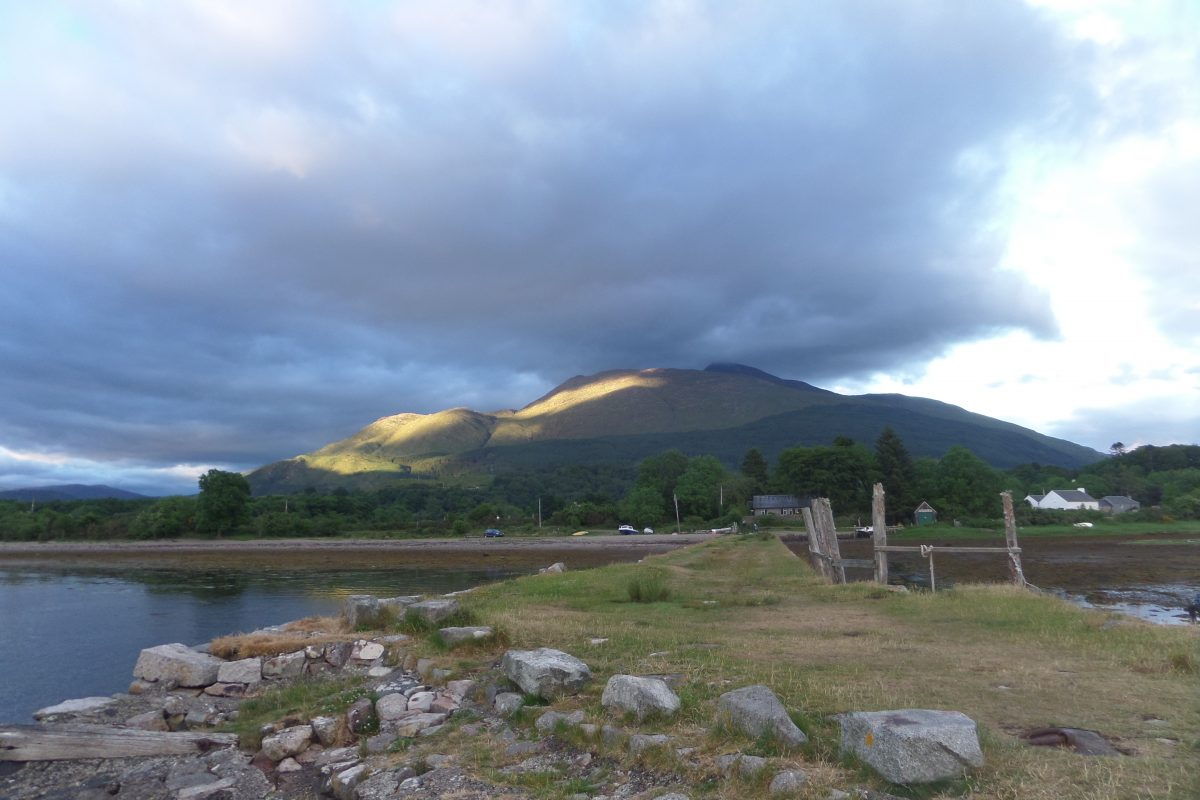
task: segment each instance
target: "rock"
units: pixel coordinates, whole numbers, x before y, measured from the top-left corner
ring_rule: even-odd
[[[130,683],[126,693],[133,695],[140,695],[148,693],[155,688],[155,684],[151,682],[138,679],[136,679]]]
[[[849,793],[838,789],[831,789],[827,796],[827,800],[848,800],[851,796]]]
[[[460,705],[458,700],[450,696],[442,695],[438,695],[430,705],[428,710],[437,713],[444,713],[449,714],[459,709]]]
[[[303,650],[284,654],[263,660],[261,671],[263,679],[277,679],[297,677],[302,674],[306,658],[306,654]]]
[[[429,624],[435,624],[452,616],[460,611],[460,603],[454,598],[442,598],[423,601],[409,605],[406,610],[406,614],[420,619]]]
[[[350,642],[338,642],[327,644],[324,649],[324,661],[335,668],[341,668],[347,663],[353,650],[353,644]]]
[[[379,754],[387,751],[396,738],[394,734],[389,732],[384,732],[371,737],[367,738],[365,742],[365,747],[368,754]]]
[[[383,645],[376,642],[366,642],[356,646],[352,652],[352,658],[361,661],[373,661],[382,657],[384,654],[385,649]]]
[[[496,712],[502,715],[507,716],[517,712],[524,704],[524,699],[521,694],[507,692],[497,694],[494,700],[493,706]]]
[[[535,728],[542,733],[553,733],[560,723],[567,727],[575,727],[584,723],[586,719],[585,713],[581,709],[568,713],[549,711],[544,713],[535,721]]]
[[[369,776],[370,768],[364,764],[360,764],[334,774],[331,781],[331,787],[332,793],[337,800],[356,800],[356,794],[355,787]]]
[[[169,730],[169,727],[161,709],[150,711],[128,718],[125,722],[126,727],[150,731],[156,731],[165,732]]]
[[[331,716],[319,716],[314,718],[309,722],[320,745],[330,746],[340,738],[342,723],[342,718]]]
[[[532,741],[522,741],[514,742],[508,745],[505,750],[505,755],[510,758],[526,756],[542,752],[548,749],[549,743],[544,740],[536,740]]]
[[[429,679],[435,684],[440,683],[450,678],[454,674],[452,669],[435,668],[429,671]]]
[[[241,683],[223,683],[219,682],[210,685],[204,688],[203,693],[210,696],[223,697],[243,697],[246,691],[246,685]]]
[[[782,795],[793,794],[801,791],[807,783],[808,777],[804,770],[794,769],[779,772],[772,779],[769,788],[769,795]]]
[[[375,704],[375,711],[379,718],[384,721],[396,719],[407,713],[410,709],[408,700],[403,694],[393,693],[379,698]]]
[[[431,754],[425,757],[425,764],[432,769],[436,769],[451,765],[457,761],[457,757],[453,755],[443,754]]]
[[[762,685],[752,685],[722,694],[718,701],[718,720],[754,739],[764,736],[772,736],[783,745],[794,748],[807,742],[807,736],[792,722],[785,708],[771,689]]]
[[[551,700],[566,694],[576,694],[591,678],[591,671],[584,662],[564,652],[549,648],[541,648],[527,651],[511,650],[505,653],[500,666],[506,676],[515,683],[525,692]]]
[[[617,674],[611,677],[606,685],[601,700],[603,706],[620,713],[633,715],[639,722],[651,715],[657,714],[666,717],[673,716],[680,709],[680,699],[662,679]]]
[[[622,729],[609,725],[604,725],[601,729],[601,740],[605,745],[610,747],[617,746],[623,743],[628,736]]]
[[[353,733],[361,733],[377,719],[373,704],[369,698],[360,698],[353,703],[346,712],[348,726]]]
[[[255,657],[222,663],[218,669],[217,681],[225,683],[236,683],[249,684],[256,683],[262,680],[262,658]]]
[[[162,708],[163,712],[166,716],[185,715],[190,708],[188,700],[182,697],[175,695],[167,696],[163,701]]]
[[[379,622],[380,614],[380,603],[376,597],[369,595],[350,595],[343,601],[342,616],[350,630],[355,630],[361,627],[373,627]]]
[[[449,627],[440,629],[439,634],[444,644],[448,647],[452,648],[462,644],[486,639],[493,635],[493,628],[489,626],[468,626],[464,627]]]
[[[97,710],[116,702],[114,698],[94,696],[67,700],[60,703],[37,710],[33,714],[34,719],[40,720],[46,717],[61,714],[71,714],[84,713]]]
[[[640,755],[646,751],[653,748],[666,746],[670,740],[669,736],[662,734],[634,734],[629,737],[628,745],[630,753],[636,756]]]
[[[673,792],[665,794],[659,795],[654,800],[690,800],[689,796],[681,793]]]
[[[566,565],[562,562],[555,562],[547,567],[539,569],[539,574],[559,574],[566,571]]]
[[[313,730],[310,725],[306,724],[287,728],[280,732],[263,738],[262,743],[262,752],[274,762],[278,762],[289,756],[293,756],[305,750],[311,742],[313,735]]]
[[[435,664],[433,659],[426,658],[416,659],[415,670],[423,679],[428,677],[433,671]]]
[[[428,712],[437,695],[433,692],[424,691],[426,692],[417,692],[411,695],[408,699],[408,710],[413,711]]]
[[[449,695],[460,700],[464,700],[474,691],[476,684],[475,680],[466,679],[462,680],[450,681],[446,686],[446,690]]]
[[[380,678],[389,676],[395,671],[394,668],[385,666],[374,666],[367,671],[368,677],[375,678]]]
[[[289,757],[281,761],[276,768],[276,772],[284,774],[298,772],[303,769],[302,765],[293,758]]]
[[[744,778],[752,778],[766,768],[768,763],[766,759],[761,757],[749,755],[743,755],[738,759],[737,766],[737,770],[740,776]]]
[[[140,653],[133,671],[134,677],[159,683],[172,681],[177,685],[183,687],[202,687],[217,681],[219,668],[225,662],[211,655],[200,653],[181,643],[171,643],[143,649]]]
[[[441,713],[418,713],[414,715],[406,716],[390,727],[398,737],[415,737],[423,730],[444,723],[448,715]]]
[[[583,723],[578,726],[581,733],[586,737],[591,738],[595,738],[600,731],[600,727],[597,725],[589,723]]]
[[[854,754],[890,782],[898,784],[926,783],[962,776],[968,767],[981,767],[984,762],[977,735],[976,722],[960,712],[916,709],[872,712],[851,712],[838,716],[841,732],[841,752]]]
[[[215,724],[220,715],[214,706],[209,703],[205,702],[191,705],[184,718],[184,724],[189,728],[203,727]]]
[[[405,614],[407,607],[421,600],[420,595],[413,595],[411,596],[399,596],[388,598],[380,598],[378,601],[379,608],[382,613],[390,615],[396,619],[402,618]]]
[[[236,783],[232,778],[225,778],[212,782],[180,789],[175,796],[178,800],[232,800]]]

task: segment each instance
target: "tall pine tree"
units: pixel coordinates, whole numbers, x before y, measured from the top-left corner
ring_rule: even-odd
[[[914,463],[901,438],[891,427],[885,427],[875,444],[876,461],[887,496],[886,501],[889,519],[893,520],[906,519],[919,501],[914,495],[917,482]]]
[[[741,464],[741,472],[748,480],[750,484],[750,494],[761,494],[766,491],[768,484],[768,464],[761,452],[756,448],[750,448],[745,454]]]

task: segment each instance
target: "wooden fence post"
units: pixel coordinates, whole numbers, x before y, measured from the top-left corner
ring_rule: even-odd
[[[835,523],[830,502],[827,498],[817,498],[818,512],[817,516],[824,535],[824,549],[831,560],[830,565],[833,579],[835,583],[846,583],[845,567],[837,563],[841,561],[840,548],[837,538]]]
[[[873,490],[872,517],[874,556],[874,578],[875,582],[886,585],[888,581],[888,563],[887,552],[878,548],[887,545],[887,536],[884,486],[880,483],[875,483]]]
[[[1024,588],[1026,580],[1024,575],[1020,556],[1012,497],[1009,491],[1001,492],[1005,526],[1006,545],[1008,549],[1008,558],[1010,573],[1013,583]]]
[[[821,537],[816,526],[811,508],[804,506],[801,510],[808,536],[808,547],[810,554],[810,561],[819,574],[828,579],[831,578],[830,566],[824,555]]]

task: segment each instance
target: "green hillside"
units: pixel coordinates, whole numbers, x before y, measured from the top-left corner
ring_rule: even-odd
[[[429,414],[401,414],[377,420],[350,437],[301,456],[267,465],[248,475],[253,489],[260,494],[346,486],[373,488],[410,475],[446,474],[565,463],[631,462],[672,447],[694,454],[713,454],[732,466],[750,446],[770,457],[795,444],[828,444],[836,435],[872,442],[886,425],[896,429],[914,455],[938,457],[953,445],[965,445],[997,468],[1032,462],[1078,468],[1102,456],[1089,448],[933,400],[896,395],[845,396],[739,365],[714,365],[705,370],[621,370],[571,378],[551,392],[519,410],[482,413],[460,408]]]

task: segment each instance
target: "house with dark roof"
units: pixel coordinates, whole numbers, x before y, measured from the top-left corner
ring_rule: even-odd
[[[808,498],[800,499],[793,495],[754,495],[751,502],[751,513],[755,516],[771,514],[782,516],[799,515],[802,509],[811,506]]]
[[[1127,496],[1104,496],[1099,501],[1099,510],[1114,514],[1140,510],[1140,503]]]
[[[1033,508],[1040,508],[1040,504],[1046,494],[1030,494],[1023,499]]]
[[[1048,491],[1041,499],[1037,507],[1042,509],[1063,510],[1099,510],[1099,500],[1089,495],[1082,486],[1077,489],[1056,489]]]

